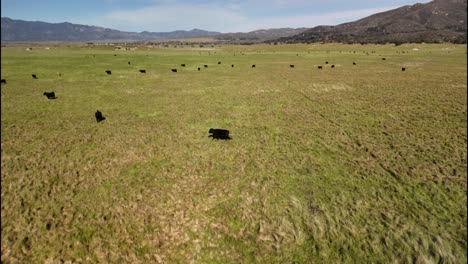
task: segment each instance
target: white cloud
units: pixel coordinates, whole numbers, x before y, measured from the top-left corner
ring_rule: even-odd
[[[132,10],[123,10],[113,11],[103,16],[93,20],[92,23],[97,24],[100,26],[132,31],[160,31],[185,30],[196,28],[210,30],[224,31],[224,27],[244,22],[247,18],[226,8],[205,6],[201,5],[196,6],[187,4],[175,4],[173,5],[162,5],[154,6]]]
[[[131,10],[115,10],[105,15],[92,20],[85,21],[86,23],[105,27],[127,31],[145,31],[161,32],[177,30],[189,30],[195,28],[224,32],[245,32],[260,29],[288,27],[313,27],[319,25],[334,25],[359,19],[375,13],[392,9],[392,7],[375,8],[325,13],[317,15],[302,15],[274,16],[266,18],[253,17],[252,15],[245,15],[240,5],[231,3],[216,6],[205,4],[184,4],[175,2],[171,0],[158,0],[161,4],[148,7]],[[275,0],[279,2],[284,0]]]

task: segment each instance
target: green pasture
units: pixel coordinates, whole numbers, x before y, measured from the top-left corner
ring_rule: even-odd
[[[467,263],[467,45],[438,44],[378,45],[305,44],[301,45],[190,46],[164,47],[139,46],[134,50],[115,50],[116,46],[92,46],[72,44],[30,45],[1,47],[1,78],[7,81],[1,88],[1,263]],[[213,140],[207,136],[210,128],[230,129],[232,141]],[[98,108],[107,119],[98,124],[93,115]],[[48,100],[42,93],[55,91],[57,100]]]

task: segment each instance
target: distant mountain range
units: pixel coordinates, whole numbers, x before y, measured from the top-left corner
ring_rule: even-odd
[[[1,17],[1,41],[72,41],[118,41],[151,40],[182,38],[205,37],[215,36],[221,33],[196,29],[185,31],[181,30],[169,32],[150,32],[144,31],[140,33],[122,31],[100,27],[83,25],[68,23],[49,23],[37,21],[35,22],[11,19],[6,17]]]
[[[435,0],[425,4],[417,4],[410,6],[405,6],[392,10],[372,15],[354,22],[341,24],[336,26],[318,26],[293,36],[280,38],[274,41],[289,43],[332,42],[357,43],[384,43],[388,42],[395,43],[421,42],[432,43],[446,42],[459,43],[466,43],[467,39],[467,0]]]
[[[238,33],[227,33],[214,36],[216,39],[224,41],[232,42],[236,43],[237,42],[241,43],[244,42],[262,42],[270,40],[274,40],[283,37],[288,37],[296,35],[301,33],[307,30],[309,28],[281,28],[277,29],[265,29],[257,30],[245,33],[240,32]]]
[[[144,31],[139,33],[122,31],[100,27],[66,23],[58,23],[34,22],[10,19],[5,17],[1,17],[1,41],[62,41],[75,42],[98,41],[139,41],[207,37],[212,37],[217,41],[232,43],[257,43],[262,42],[301,43],[324,42],[361,43],[401,43],[416,42],[437,43],[442,42],[467,43],[467,0],[434,0],[428,3],[402,7],[370,16],[356,21],[333,26],[320,26],[312,28],[295,28],[266,29],[243,33],[223,33],[196,29],[185,31],[181,30],[169,32],[152,32]]]

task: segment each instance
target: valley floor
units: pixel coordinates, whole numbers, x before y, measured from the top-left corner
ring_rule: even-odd
[[[70,45],[33,46],[29,51],[23,46],[3,47],[1,55],[2,78],[7,82],[1,86],[1,259],[3,263],[355,263],[467,263],[467,45],[344,45],[338,44],[226,46],[198,47],[139,47],[133,50],[117,50],[112,46]],[[213,140],[207,136],[210,128],[230,129],[231,141]],[[99,124],[93,117],[99,109],[107,119]],[[57,99],[49,100],[42,93],[55,91]]]

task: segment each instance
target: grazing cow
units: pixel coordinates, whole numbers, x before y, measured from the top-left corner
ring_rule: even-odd
[[[1,84],[6,84],[6,79],[1,79]]]
[[[335,65],[331,65],[331,68],[335,68]]]
[[[202,70],[200,69],[202,68],[198,67],[198,71]]]
[[[112,75],[111,70],[106,70],[105,72],[109,75],[111,75],[111,73]]]
[[[34,74],[32,74],[32,78],[37,79],[37,76]]]
[[[407,69],[404,67],[402,67],[402,71],[405,71]]]
[[[117,56],[117,54],[114,54],[114,56]]]
[[[146,70],[139,70],[140,73],[146,73]]]
[[[184,67],[186,66],[186,64],[182,64],[179,66]]]
[[[326,61],[325,64],[328,64],[330,62]]]
[[[55,99],[58,97],[56,97],[54,92],[44,92],[43,95],[47,97],[49,99]]]
[[[322,66],[318,66],[318,69],[322,69],[323,67]]]
[[[208,65],[204,65],[204,68],[208,68]]]
[[[252,68],[255,68],[256,67],[255,63],[253,66],[252,64]]]
[[[177,72],[177,69],[171,69],[172,72]]]
[[[294,65],[290,65],[290,68],[294,68],[295,66]]]
[[[218,62],[218,65],[222,63],[220,62]]]
[[[128,65],[132,64],[130,63],[132,62],[128,62]]]
[[[234,67],[234,64],[232,64],[231,67]]]
[[[386,58],[382,58],[382,60],[386,60]]]
[[[98,109],[95,114],[96,120],[98,122],[104,121],[106,119]]]
[[[228,140],[232,139],[229,135],[229,131],[224,129],[216,129],[210,128],[209,133],[210,134],[212,134],[208,136],[213,138],[211,139],[217,139]]]
[[[353,61],[353,65],[356,65],[355,61],[354,63]]]

